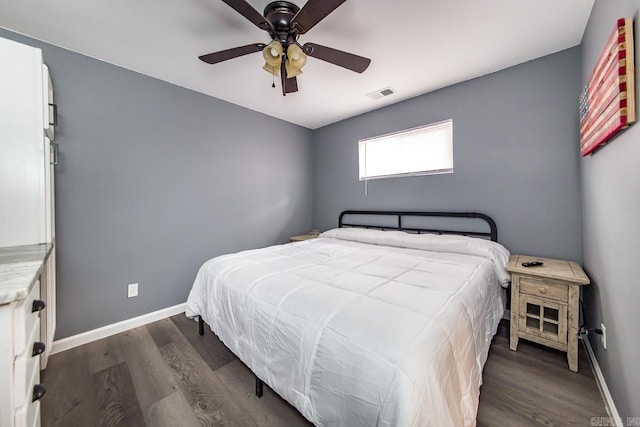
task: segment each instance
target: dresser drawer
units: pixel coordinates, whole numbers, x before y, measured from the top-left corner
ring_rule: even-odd
[[[35,323],[39,321],[39,311],[34,311],[34,304],[36,309],[42,306],[42,301],[39,301],[40,293],[40,283],[39,279],[34,285],[32,290],[28,297],[17,304],[14,310],[14,354],[18,355],[24,352],[26,345]]]
[[[40,401],[32,402],[30,401],[25,403],[25,405],[16,411],[14,418],[14,427],[40,427]]]
[[[39,382],[39,364],[38,362],[29,376],[30,377],[25,396],[20,397],[16,396],[17,400],[23,400],[23,404],[16,409],[14,417],[15,427],[32,427],[39,418],[40,404],[39,400],[33,401],[33,393],[35,385]]]
[[[521,275],[519,282],[521,293],[537,296],[543,298],[551,299],[563,302],[568,302],[568,286],[548,279],[539,279],[532,277],[522,277]]]
[[[26,345],[25,350],[21,355],[17,356],[14,362],[14,385],[15,407],[20,407],[24,404],[26,400],[30,400],[32,396],[33,386],[32,382],[35,375],[36,383],[39,377],[35,374],[39,372],[40,368],[40,355],[33,356],[33,352],[34,344],[40,335],[40,323],[36,322],[30,337]]]
[[[35,417],[33,423],[31,427],[40,427],[41,425],[41,419],[40,402],[36,402],[35,415]]]

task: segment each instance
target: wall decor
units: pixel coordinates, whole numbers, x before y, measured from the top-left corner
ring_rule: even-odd
[[[627,127],[636,120],[635,109],[634,57],[633,20],[628,18],[622,18],[617,21],[616,25],[603,50],[580,97],[580,135],[581,155],[585,156],[593,153],[597,148],[606,143],[619,131]]]

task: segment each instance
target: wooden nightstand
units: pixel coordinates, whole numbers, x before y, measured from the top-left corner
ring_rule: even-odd
[[[290,242],[296,242],[317,238],[318,234],[313,233],[309,233],[307,234],[293,236],[289,238]]]
[[[566,352],[569,366],[572,371],[578,372],[578,353],[577,342],[578,334],[580,286],[591,283],[582,268],[576,262],[521,255],[512,255],[506,270],[512,273],[511,300],[510,350],[517,351],[519,337]],[[521,263],[529,261],[542,261],[544,265],[532,267],[523,267]]]

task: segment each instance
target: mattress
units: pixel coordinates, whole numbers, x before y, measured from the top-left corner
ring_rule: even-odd
[[[187,301],[186,316],[200,315],[218,336],[254,373],[317,426],[475,426],[483,368],[491,341],[504,310],[503,290],[510,278],[504,270],[510,253],[499,244],[485,240],[459,236],[415,235],[395,231],[389,232],[359,229],[335,229],[322,234],[316,239],[225,255],[209,260],[200,268]]]

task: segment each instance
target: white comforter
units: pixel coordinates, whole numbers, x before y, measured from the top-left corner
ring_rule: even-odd
[[[501,288],[509,279],[504,269],[510,253],[497,243],[459,236],[408,235],[404,233],[338,228],[324,233],[317,239],[217,257],[205,263],[199,271],[187,302],[186,316],[201,315],[223,342],[262,379],[317,426],[475,426],[482,371],[490,344],[504,309]]]

